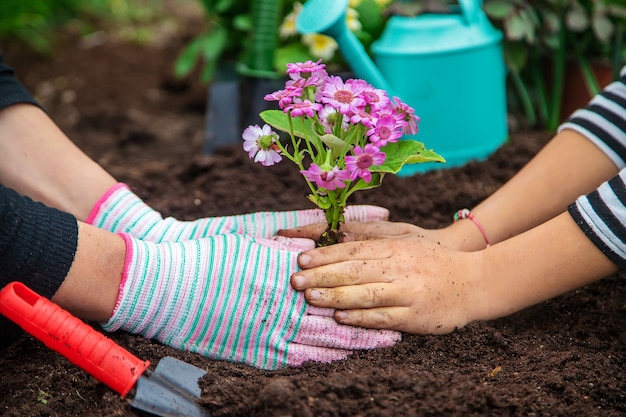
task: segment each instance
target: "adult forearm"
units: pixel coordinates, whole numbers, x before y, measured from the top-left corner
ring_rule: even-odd
[[[112,315],[119,292],[120,285],[126,253],[126,247],[124,241],[119,235],[79,222],[78,226],[78,245],[73,263],[65,279],[53,297],[52,300],[79,317],[90,321],[106,322]]]
[[[480,288],[477,292],[478,313],[474,319],[485,320],[505,316],[537,303],[557,296],[608,276],[618,271],[617,266],[613,263],[588,239],[569,214],[566,212],[543,224],[480,253],[483,277],[480,281]]]
[[[31,104],[16,104],[0,110],[0,183],[45,204],[73,214],[80,220],[85,220],[96,202],[116,181],[106,171],[74,145],[70,140],[41,109]]]

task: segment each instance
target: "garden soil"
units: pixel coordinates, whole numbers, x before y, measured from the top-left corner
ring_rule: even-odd
[[[268,372],[243,365],[211,360],[195,354],[178,351],[140,337],[122,333],[108,335],[128,350],[155,365],[161,357],[171,355],[207,370],[202,381],[202,401],[214,416],[547,416],[626,416],[624,365],[626,358],[626,288],[618,275],[499,320],[472,324],[443,336],[403,335],[403,340],[391,348],[353,353],[348,359],[330,364],[308,363],[301,367]],[[81,41],[69,35],[52,57],[41,57],[12,46],[5,46],[6,57],[29,89],[34,92],[60,127],[89,155],[163,214],[185,219],[269,210],[310,208],[301,177],[288,162],[267,168],[251,162],[239,143],[221,148],[212,155],[202,155],[207,89],[193,77],[177,81],[170,69],[187,35],[178,33],[158,42],[140,46],[121,42],[105,35]],[[551,136],[545,132],[515,131],[505,145],[485,161],[411,177],[386,177],[381,188],[354,196],[352,203],[372,203],[390,208],[391,219],[432,228],[448,225],[455,210],[477,204],[520,169]],[[115,393],[33,338],[26,336],[0,354],[0,416],[142,416]]]

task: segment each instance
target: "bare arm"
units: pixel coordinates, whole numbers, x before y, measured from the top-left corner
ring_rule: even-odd
[[[565,211],[568,205],[581,195],[587,194],[595,189],[603,182],[616,175],[619,170],[609,158],[595,145],[579,133],[571,130],[564,130],[553,138],[526,166],[509,181],[484,201],[472,209],[472,213],[480,222],[485,229],[492,243],[500,242],[534,227]],[[484,241],[474,225],[467,221],[462,221],[450,226],[449,234],[453,236],[473,236],[469,249],[476,249],[484,247]],[[463,228],[467,232],[468,227],[475,230],[469,235],[457,233],[457,229]]]
[[[485,229],[491,243],[497,243],[530,229],[550,219],[566,210],[567,206],[580,196],[588,193],[597,188],[599,184],[617,174],[618,168],[599,148],[579,133],[571,130],[565,130],[558,134],[515,176],[488,198],[472,209],[472,213]],[[442,243],[451,248],[467,251],[479,250],[485,248],[485,240],[475,224],[468,220],[463,220],[452,224],[443,229],[429,230],[405,223],[376,222],[367,224],[347,223],[341,229],[346,235],[346,241],[399,237],[408,238],[425,238]],[[314,225],[305,227],[278,232],[283,236],[315,238],[324,230],[323,225]]]
[[[78,222],[78,245],[73,263],[65,279],[57,291],[52,300],[77,316],[87,320],[102,322],[106,322],[112,315],[118,296],[126,252],[126,245],[120,236],[83,223]]]
[[[0,183],[47,205],[72,213],[80,220],[84,221],[100,197],[116,183],[115,179],[74,145],[71,141],[42,110],[32,104],[16,104],[0,110]]]
[[[300,264],[305,269],[292,277],[292,284],[297,289],[305,290],[306,299],[313,305],[343,309],[334,316],[340,323],[379,328],[386,328],[415,333],[446,333],[475,320],[486,320],[498,318],[605,277],[617,271],[617,267],[586,237],[567,212],[527,232],[484,250],[475,252],[462,252],[448,249],[424,239],[397,239],[355,242],[307,251],[300,256]]]

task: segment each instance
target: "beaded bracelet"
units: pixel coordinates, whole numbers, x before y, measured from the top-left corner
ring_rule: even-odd
[[[480,223],[471,213],[469,209],[465,208],[456,211],[453,216],[454,222],[456,222],[462,219],[469,219],[477,226],[481,233],[486,243],[486,246],[489,247],[491,246],[490,242],[487,236],[486,232]]]

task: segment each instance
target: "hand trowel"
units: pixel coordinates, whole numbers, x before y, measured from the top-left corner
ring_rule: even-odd
[[[181,416],[188,417],[210,417],[209,411],[198,403],[201,392],[198,381],[207,371],[172,357],[165,357],[160,360],[154,371],[148,369],[150,362],[139,359],[125,349],[90,326],[46,298],[41,296],[20,282],[11,282],[0,291],[0,313],[21,326],[24,330],[119,394],[135,408],[160,416],[167,417]]]

